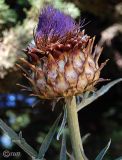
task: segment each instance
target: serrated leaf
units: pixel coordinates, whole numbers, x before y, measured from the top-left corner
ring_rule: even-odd
[[[58,141],[60,137],[65,127],[65,126],[67,119],[67,111],[65,106],[64,108],[64,114],[62,122],[57,135],[57,139]]]
[[[0,127],[5,133],[9,135],[11,139],[17,139],[18,137],[17,133],[13,131],[13,129],[7,126],[7,125],[1,118],[0,121]]]
[[[96,160],[102,160],[109,148],[111,143],[111,138],[105,148],[104,147],[95,159]]]
[[[0,127],[12,140],[12,142],[16,143],[19,147],[23,149],[30,157],[37,157],[37,153],[25,140],[22,136],[22,132],[19,133],[19,135],[11,128],[1,119],[0,120]]]
[[[120,157],[119,157],[116,159],[114,160],[122,160],[122,156]]]
[[[37,159],[41,159],[44,158],[45,154],[47,151],[53,138],[57,128],[59,122],[61,117],[61,114],[56,120],[48,133],[43,142],[39,150],[39,153],[37,157],[39,158]]]
[[[60,156],[60,160],[66,160],[66,141],[65,132],[63,132],[62,142]]]
[[[108,84],[103,86],[97,91],[87,98],[84,98],[81,102],[77,107],[77,111],[81,110],[82,109],[86,106],[88,105],[97,99],[101,96],[105,94],[108,90],[116,84],[122,81],[122,78],[118,79],[108,83]]]

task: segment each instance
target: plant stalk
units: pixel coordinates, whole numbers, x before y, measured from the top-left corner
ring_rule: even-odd
[[[83,154],[84,155],[83,147],[80,133],[78,118],[77,112],[76,99],[75,97],[70,97],[65,99],[66,103],[67,113],[68,125],[70,133],[71,142],[73,151],[75,158],[75,160],[84,160]]]

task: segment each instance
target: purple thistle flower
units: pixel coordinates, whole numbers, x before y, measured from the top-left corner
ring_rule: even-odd
[[[80,29],[81,28],[80,24],[77,24],[74,19],[70,16],[67,15],[56,9],[51,6],[48,6],[43,9],[42,10],[40,15],[35,35],[34,36],[34,40],[35,44],[33,46],[31,45],[27,48],[26,52],[29,52],[30,55],[32,60],[36,62],[39,56],[41,58],[47,54],[47,55],[50,53],[56,57],[57,57],[64,52],[70,52],[70,53],[74,50],[82,49],[85,47],[88,41],[89,37],[86,35],[84,35],[84,31],[81,32]]]
[[[62,37],[66,35],[67,33],[72,32],[77,28],[79,27],[76,27],[76,23],[75,22],[70,16],[66,15],[58,10],[53,8],[52,6],[47,6],[47,7],[43,9],[40,15],[38,24],[36,33],[37,37],[44,37],[44,36],[48,37],[52,38],[50,37],[57,36]]]
[[[24,64],[28,66],[31,71],[28,73],[24,68],[20,67],[26,74],[24,74],[31,84],[33,93],[40,98],[45,99],[61,98],[66,97],[64,98],[75,96],[73,95],[81,94],[87,91],[91,91],[95,88],[93,86],[99,82],[100,71],[107,62],[103,63],[99,68],[98,61],[99,57],[102,51],[102,48],[96,46],[93,52],[95,37],[91,38],[85,34],[84,30],[80,31],[80,25],[75,22],[70,16],[66,15],[50,6],[43,9],[40,15],[38,24],[36,32],[34,36],[34,44],[29,45],[25,51],[25,52],[29,60],[21,59]],[[29,88],[24,86],[24,90]]]

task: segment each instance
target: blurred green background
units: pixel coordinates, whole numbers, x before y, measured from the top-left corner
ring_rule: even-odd
[[[101,77],[105,78],[109,78],[112,80],[122,77],[122,1],[120,0],[65,0],[67,1],[59,0],[0,0],[0,117],[17,132],[22,131],[24,137],[30,145],[32,145],[37,151],[50,127],[53,123],[61,109],[63,103],[59,101],[53,113],[51,109],[51,101],[40,101],[33,109],[31,106],[37,99],[28,96],[28,94],[20,91],[19,87],[16,86],[16,83],[27,84],[27,81],[22,76],[22,75],[15,65],[19,57],[25,56],[22,51],[33,38],[33,31],[37,24],[40,10],[46,4],[50,4],[75,18],[77,22],[84,20],[86,25],[80,29],[85,29],[87,34],[91,36],[96,35],[96,42],[100,45],[104,47],[103,54],[101,55],[100,62],[102,62],[106,59],[110,59],[108,63],[101,72]],[[112,139],[112,143],[108,153],[105,159],[107,160],[111,160],[122,155],[122,84],[120,83],[113,87],[108,93],[84,109],[79,112],[79,119],[82,136],[88,133],[92,133],[84,145],[86,154],[90,160],[94,159],[100,150],[106,145],[110,138]],[[23,159],[29,160],[29,158],[18,146],[14,145],[8,137],[0,130],[0,159],[2,160],[7,159],[2,155],[4,150],[7,150],[21,153],[20,156],[9,157],[10,160]],[[60,141],[54,140],[46,156],[47,160],[57,160],[60,152]],[[108,82],[105,82],[97,86],[98,88]],[[68,143],[70,144],[68,137]]]

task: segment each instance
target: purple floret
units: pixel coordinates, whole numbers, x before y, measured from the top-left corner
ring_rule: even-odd
[[[66,35],[69,32],[73,32],[76,27],[75,21],[69,16],[56,9],[55,9],[51,6],[47,6],[47,7],[43,9],[39,17],[39,20],[36,33],[37,36],[40,37],[46,36],[52,38],[50,37],[57,36],[62,37]]]

